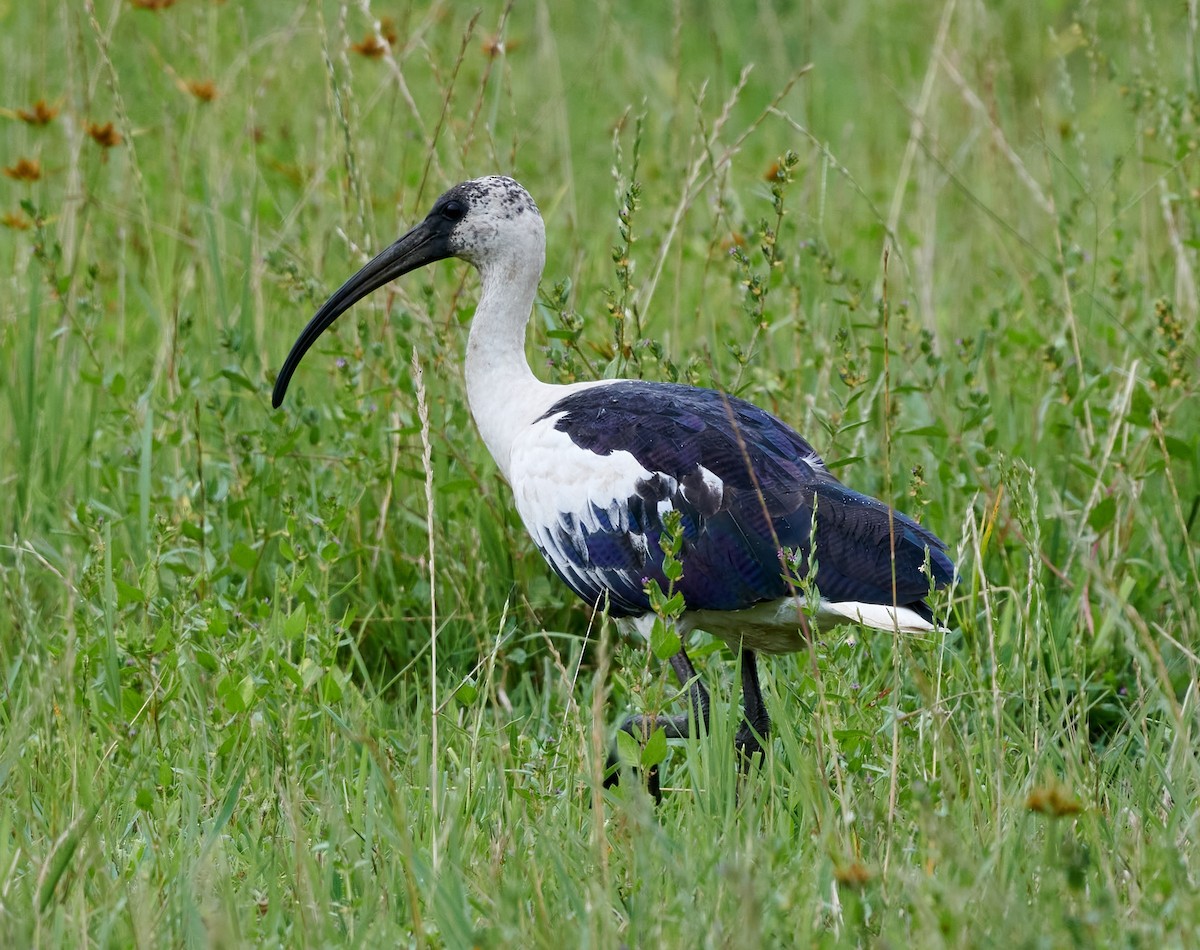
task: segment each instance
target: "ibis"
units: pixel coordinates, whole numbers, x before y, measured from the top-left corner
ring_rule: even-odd
[[[650,599],[651,581],[683,595],[683,613],[674,621],[683,645],[669,661],[690,701],[688,712],[649,719],[633,716],[621,728],[640,738],[659,725],[671,739],[708,729],[709,696],[686,651],[689,633],[701,629],[723,640],[739,656],[744,715],[734,741],[745,762],[761,754],[771,728],[758,677],[757,654],[781,654],[804,649],[813,630],[848,623],[894,632],[927,632],[936,626],[929,595],[951,583],[955,570],[944,543],[931,531],[882,502],[845,487],[803,437],[772,414],[722,391],[632,379],[550,384],[535,378],[525,355],[525,334],[545,260],[544,220],[528,191],[510,177],[492,176],[459,183],[437,199],[427,217],[367,263],[329,298],[299,335],[275,382],[272,403],[278,409],[300,361],[319,336],[354,303],[398,277],[439,260],[458,257],[477,268],[482,286],[466,344],[465,379],[469,406],[482,439],[511,490],[521,520],[553,572],[582,599],[618,619],[624,628],[649,637],[655,618]],[[683,573],[671,584],[664,572],[663,537],[670,523]],[[605,784],[618,780],[612,768]]]

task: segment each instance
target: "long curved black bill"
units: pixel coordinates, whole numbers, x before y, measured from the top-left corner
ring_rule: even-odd
[[[273,389],[272,406],[276,409],[282,404],[290,381],[302,358],[323,332],[343,313],[355,303],[375,290],[403,275],[430,263],[452,256],[449,244],[449,229],[431,215],[375,257],[339,288],[316,313],[300,334],[283,364]]]

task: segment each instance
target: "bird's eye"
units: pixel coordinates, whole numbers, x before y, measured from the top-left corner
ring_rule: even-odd
[[[442,216],[447,219],[453,221],[457,221],[462,219],[466,212],[466,208],[460,201],[454,200],[450,200],[442,207],[441,212]]]

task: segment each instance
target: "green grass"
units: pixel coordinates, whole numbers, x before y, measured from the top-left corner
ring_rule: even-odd
[[[0,370],[0,943],[9,946],[784,946],[1194,946],[1200,939],[1197,511],[1200,507],[1196,255],[1200,232],[1200,68],[1186,4],[1038,3],[524,3],[472,13],[452,4],[371,6],[394,21],[394,45],[377,59],[352,50],[373,28],[365,6],[183,3],[157,11],[100,0],[0,4],[2,83]],[[462,264],[422,271],[353,310],[306,360],[281,413],[269,410],[270,384],[294,337],[324,296],[461,177],[511,172],[533,192],[548,222],[548,262],[528,351],[544,379],[634,375],[723,386],[775,411],[806,433],[846,482],[919,516],[951,544],[961,569],[948,633],[909,639],[840,628],[802,654],[764,663],[765,695],[777,728],[764,767],[738,787],[731,743],[737,720],[735,662],[724,647],[698,635],[692,649],[718,699],[711,738],[670,748],[661,809],[634,785],[603,794],[596,783],[612,727],[626,712],[675,702],[669,670],[572,600],[530,545],[467,414],[460,362],[477,282]],[[40,99],[58,114],[45,126],[20,119]]]

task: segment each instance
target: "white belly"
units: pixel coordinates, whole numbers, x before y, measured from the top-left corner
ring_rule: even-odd
[[[804,624],[822,631],[848,622],[879,630],[918,633],[932,630],[935,626],[909,608],[854,602],[838,602],[822,601],[812,617],[805,614],[803,596],[761,603],[747,609],[731,611],[704,610],[690,611],[679,622],[679,633],[684,635],[694,629],[703,630],[723,640],[734,650],[744,647],[761,653],[780,654],[802,651],[808,644],[804,636]],[[633,619],[632,627],[647,637],[653,623],[653,614]]]

